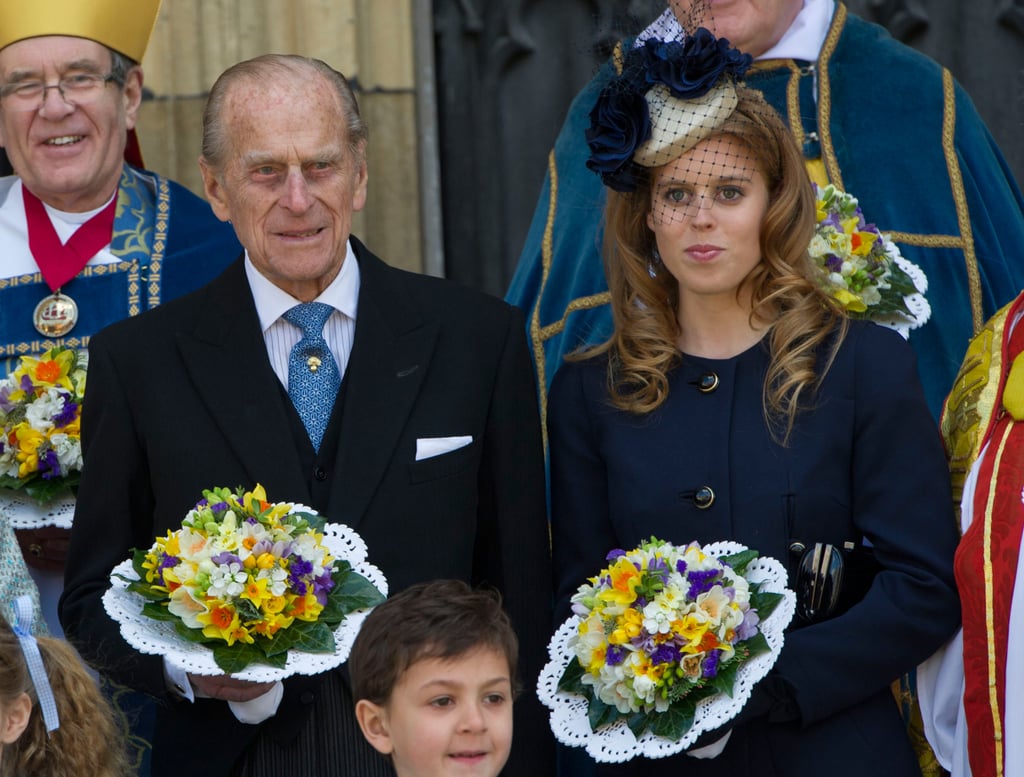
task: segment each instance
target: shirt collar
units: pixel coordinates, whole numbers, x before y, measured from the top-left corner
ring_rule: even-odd
[[[835,7],[833,0],[804,0],[803,6],[794,21],[776,44],[758,58],[762,60],[775,59],[795,59],[815,62],[819,57],[830,27]]]
[[[827,36],[835,6],[833,0],[804,0],[803,6],[794,21],[776,44],[756,59],[760,60],[786,58],[816,61]],[[682,36],[682,31],[671,9],[666,9],[658,19],[636,38],[634,45],[639,47],[647,38],[656,38],[660,40],[679,40]]]
[[[287,311],[301,302],[274,284],[257,270],[246,251],[244,266],[249,285],[252,292],[261,327],[264,333]],[[360,275],[359,265],[349,241],[341,269],[333,281],[315,300],[329,305],[354,321],[357,312]]]

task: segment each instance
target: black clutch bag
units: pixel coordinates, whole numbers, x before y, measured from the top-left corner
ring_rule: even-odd
[[[842,547],[827,543],[815,543],[804,551],[797,565],[795,589],[797,600],[797,615],[807,623],[823,621],[843,613],[863,598],[880,568],[870,547],[845,542]]]

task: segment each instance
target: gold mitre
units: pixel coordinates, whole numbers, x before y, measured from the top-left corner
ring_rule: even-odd
[[[21,40],[40,36],[61,35],[91,39],[119,52],[137,62],[141,62],[156,20],[161,0],[4,0],[0,5],[0,49]]]

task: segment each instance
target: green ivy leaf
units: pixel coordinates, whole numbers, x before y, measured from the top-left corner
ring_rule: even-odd
[[[140,580],[145,580],[147,570],[143,566],[148,550],[132,548],[131,550],[132,556],[132,566],[137,575]]]
[[[758,632],[753,637],[736,644],[737,651],[744,650],[750,658],[766,653],[770,653],[771,649],[767,641],[762,633]]]
[[[738,671],[741,661],[737,660],[733,660],[723,665],[720,664],[716,676],[709,679],[709,686],[717,692],[721,692],[731,698],[733,697],[733,692]]]
[[[201,629],[194,629],[187,626],[176,618],[173,622],[176,632],[180,636],[187,641],[198,644],[213,644],[224,641],[215,638],[211,638],[204,635]]]
[[[584,669],[576,658],[571,658],[558,683],[558,690],[573,694],[588,696],[587,687],[583,685],[582,680],[584,673]]]
[[[327,521],[323,516],[316,513],[302,511],[296,511],[289,515],[288,520],[299,519],[303,520],[310,527],[322,534]]]
[[[242,671],[254,662],[265,660],[263,652],[257,646],[239,642],[233,645],[221,644],[214,647],[213,652],[214,660],[218,667],[227,674],[232,674]]]
[[[668,738],[673,741],[678,741],[689,731],[694,722],[696,707],[696,702],[687,697],[663,712],[654,714],[650,726],[650,730],[654,735]]]
[[[180,622],[178,618],[167,609],[166,605],[162,605],[154,602],[148,602],[143,606],[142,613],[143,615],[154,620],[170,622]]]
[[[720,561],[732,567],[735,572],[741,576],[746,574],[746,570],[748,565],[759,556],[758,550],[748,549],[738,553],[726,556],[720,557]]]
[[[619,715],[617,708],[606,704],[595,698],[591,698],[588,707],[588,718],[592,730],[595,731],[602,726],[613,723],[618,719]]]
[[[886,290],[886,296],[881,297],[878,303],[873,305],[865,313],[859,314],[863,317],[876,317],[882,315],[890,315],[896,313],[908,315],[912,315],[911,314],[905,303],[903,295],[890,290]]]
[[[901,268],[894,261],[890,266],[890,276],[888,281],[892,289],[901,295],[908,295],[916,293],[917,289],[911,277]]]
[[[310,653],[333,653],[335,649],[335,642],[333,633],[327,625],[321,622],[313,623],[295,621],[289,628],[279,630],[266,645],[265,650],[268,656],[273,656],[283,654],[290,650],[294,649]]]
[[[373,607],[383,602],[386,597],[366,578],[353,570],[347,562],[340,561],[332,574],[335,584],[328,594],[326,605],[320,616],[321,620],[337,624],[348,614],[356,610]]]
[[[627,717],[627,725],[633,733],[638,739],[651,725],[653,717],[660,714],[656,712],[648,713],[638,712]]]
[[[756,610],[759,617],[762,621],[769,617],[784,597],[781,593],[755,591],[751,591],[750,598],[750,604],[751,608]]]
[[[52,479],[40,479],[27,482],[24,487],[24,491],[41,505],[45,505],[60,496],[64,496],[70,487],[77,487],[80,477],[76,472],[63,477]]]
[[[161,602],[167,600],[168,596],[167,592],[155,591],[149,584],[139,580],[133,580],[124,576],[119,575],[115,576],[128,582],[126,590],[130,592],[136,593],[142,597],[153,602]]]

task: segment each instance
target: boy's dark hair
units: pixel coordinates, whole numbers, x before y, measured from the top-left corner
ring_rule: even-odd
[[[414,585],[396,594],[374,609],[365,620],[352,648],[348,661],[354,700],[364,699],[379,705],[386,704],[404,672],[415,662],[429,658],[452,659],[481,648],[490,648],[506,657],[514,688],[518,655],[518,641],[507,614],[502,607],[500,594],[492,589],[474,589],[461,580],[438,580]]]

